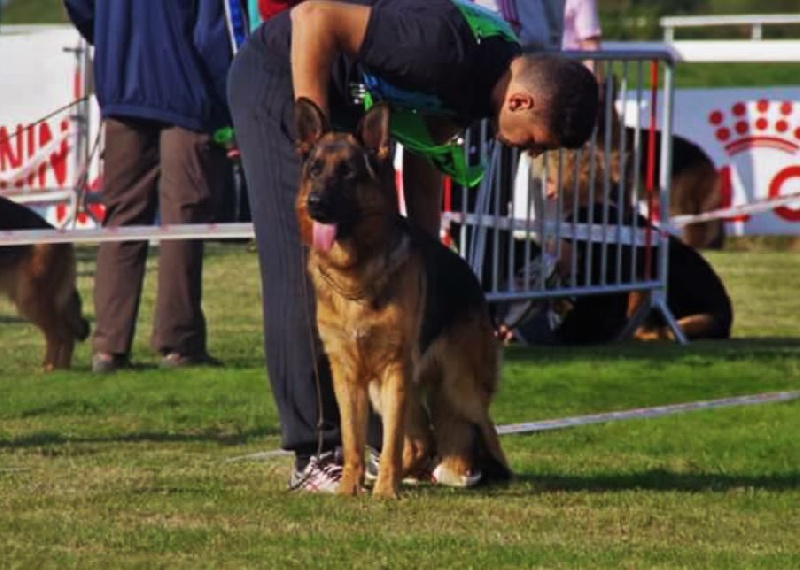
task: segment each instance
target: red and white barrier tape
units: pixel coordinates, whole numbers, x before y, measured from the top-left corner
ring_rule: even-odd
[[[708,400],[645,408],[639,408],[614,412],[576,416],[526,423],[498,425],[496,429],[499,435],[548,431],[587,425],[635,419],[645,419],[678,414],[690,411],[716,409],[720,408],[789,401],[800,399],[800,392],[796,391],[780,392],[763,393],[712,400]],[[291,452],[280,449],[262,452],[229,458],[226,462],[232,462],[266,460],[291,454]]]
[[[680,226],[690,224],[729,218],[749,214],[756,214],[770,211],[775,208],[795,203],[800,202],[800,193],[793,193],[783,196],[756,201],[744,204],[727,207],[696,215],[680,215],[671,217],[669,221],[671,225]]]
[[[94,243],[124,241],[171,240],[182,239],[249,239],[255,236],[251,223],[229,223],[227,224],[191,224],[151,226],[132,226],[86,230],[38,230],[0,231],[0,246],[12,246],[53,243]]]

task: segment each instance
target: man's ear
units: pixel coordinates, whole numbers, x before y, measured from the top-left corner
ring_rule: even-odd
[[[310,99],[301,96],[295,103],[294,113],[295,131],[295,146],[297,153],[304,157],[308,155],[313,147],[320,138],[330,130],[330,125],[327,117],[320,107]]]
[[[508,99],[508,106],[511,111],[528,110],[533,109],[535,102],[533,96],[529,93],[522,91],[516,91],[511,94]]]
[[[380,160],[386,160],[389,156],[390,151],[389,106],[385,103],[378,103],[369,109],[362,119],[359,125],[357,138],[362,146],[371,152]]]

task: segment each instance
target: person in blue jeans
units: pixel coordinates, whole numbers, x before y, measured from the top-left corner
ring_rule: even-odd
[[[289,486],[308,491],[335,491],[342,471],[335,450],[340,444],[339,419],[328,367],[314,329],[314,309],[294,207],[302,161],[294,149],[293,103],[302,96],[312,100],[328,115],[335,129],[354,130],[365,109],[365,99],[388,101],[393,112],[393,133],[407,150],[403,170],[406,206],[409,217],[434,234],[439,234],[442,170],[460,182],[475,183],[474,173],[466,172],[459,160],[464,151],[453,142],[465,128],[484,117],[494,120],[497,140],[537,155],[547,149],[580,146],[591,135],[597,112],[597,82],[581,64],[555,55],[524,55],[509,25],[492,13],[470,4],[449,0],[382,0],[351,2],[307,0],[287,12],[276,15],[252,33],[235,58],[228,79],[229,101],[248,188],[258,248],[263,296],[264,346],[270,385],[278,407],[282,433],[282,447],[295,453],[295,463]],[[369,443],[381,441],[374,433]]]

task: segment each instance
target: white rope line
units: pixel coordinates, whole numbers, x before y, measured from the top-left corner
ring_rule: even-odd
[[[67,190],[40,190],[30,191],[26,190],[20,193],[12,192],[0,192],[0,196],[10,199],[18,203],[25,204],[58,204],[73,199],[76,195],[75,190],[69,189]]]
[[[800,192],[774,198],[764,199],[755,201],[745,204],[733,206],[695,215],[679,215],[670,217],[669,223],[678,226],[732,217],[747,214],[753,214],[766,212],[780,206],[783,206],[800,201]]]
[[[183,224],[154,226],[148,225],[82,230],[0,230],[0,246],[23,245],[53,243],[96,243],[120,241],[194,239],[249,239],[255,236],[251,223],[225,223],[221,224]],[[563,239],[573,238],[611,244],[619,242],[628,245],[635,243],[640,246],[647,245],[646,229],[623,226],[603,226],[599,224],[582,224],[562,223],[559,228],[557,222],[546,222],[545,234],[551,236],[559,235]],[[498,219],[491,215],[478,216],[447,213],[443,220],[443,227],[447,228],[450,222],[489,223],[493,229],[504,229],[525,230],[533,238],[538,236],[538,231],[533,227],[541,224],[531,224],[523,220]],[[660,231],[653,229],[650,235],[650,245],[657,246],[661,240]]]
[[[712,400],[707,400],[644,408],[638,408],[614,412],[576,416],[533,422],[499,425],[495,428],[500,435],[549,431],[587,425],[635,419],[646,419],[679,414],[692,411],[790,401],[800,399],[800,391],[790,391],[786,392],[772,392],[755,394]],[[290,451],[277,449],[269,451],[250,454],[229,458],[224,462],[261,461],[292,455]]]
[[[190,239],[249,239],[255,236],[252,223],[228,223],[224,224],[184,224],[153,226],[135,226],[82,230],[26,230],[8,231],[0,230],[0,247],[4,246],[55,243],[95,243],[121,241],[136,241]]]
[[[711,400],[692,402],[645,408],[639,408],[614,412],[577,416],[527,423],[502,425],[497,427],[498,434],[526,433],[546,431],[571,427],[625,420],[652,418],[678,414],[689,411],[702,410],[794,400],[800,398],[800,391],[784,392],[765,393]]]

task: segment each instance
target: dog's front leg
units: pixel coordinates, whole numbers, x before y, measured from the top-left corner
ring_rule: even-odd
[[[409,366],[403,363],[391,363],[387,367],[381,380],[380,405],[383,428],[383,440],[379,473],[373,491],[373,495],[384,498],[398,498],[400,483],[402,479],[402,460],[407,386]]]
[[[338,492],[347,495],[356,495],[361,491],[364,477],[365,466],[364,459],[365,452],[368,411],[368,396],[367,387],[358,381],[357,374],[331,358],[334,390],[340,411],[343,457],[343,466],[342,477]]]

